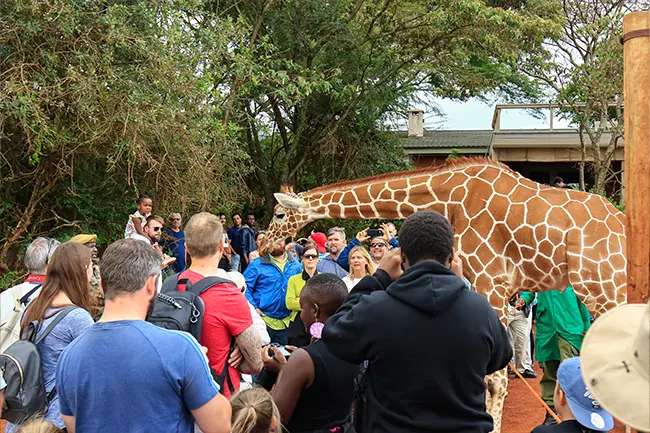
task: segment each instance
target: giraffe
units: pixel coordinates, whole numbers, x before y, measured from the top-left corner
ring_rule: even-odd
[[[565,290],[571,284],[578,297],[596,317],[626,300],[625,215],[599,195],[542,185],[525,178],[505,165],[487,158],[458,158],[438,167],[383,175],[325,186],[296,194],[288,187],[275,195],[278,202],[264,242],[259,251],[266,252],[279,241],[293,234],[312,221],[328,218],[365,219],[402,219],[419,210],[437,210],[449,219],[455,231],[455,242],[463,263],[464,275],[492,304],[505,326],[508,300],[519,291]],[[494,431],[499,433],[504,400],[507,392],[507,374],[504,370],[486,378],[487,409],[494,419]]]

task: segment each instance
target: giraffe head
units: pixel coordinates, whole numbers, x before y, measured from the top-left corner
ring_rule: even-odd
[[[274,215],[270,223],[264,239],[259,249],[261,255],[269,254],[278,243],[285,239],[293,236],[304,226],[318,218],[311,210],[307,197],[304,193],[298,194],[294,193],[292,187],[283,185],[280,193],[273,194],[278,202],[274,209]]]

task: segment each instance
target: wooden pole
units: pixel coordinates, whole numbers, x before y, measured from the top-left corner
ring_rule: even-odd
[[[629,303],[647,303],[650,280],[650,11],[632,12],[623,19],[624,68],[625,172],[626,179],[625,188],[626,192],[627,238],[627,261],[628,293],[627,298]]]

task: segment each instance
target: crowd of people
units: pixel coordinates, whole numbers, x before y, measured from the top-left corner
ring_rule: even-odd
[[[523,378],[534,379],[532,353],[543,368],[542,389],[544,401],[562,418],[561,424],[549,416],[535,432],[610,431],[614,417],[640,431],[650,431],[648,400],[649,391],[648,306],[630,305],[617,308],[594,323],[571,289],[544,293],[520,293],[512,299],[507,329],[489,303],[464,277],[450,222],[438,212],[423,211],[412,214],[398,230],[391,223],[359,232],[349,243],[341,226],[278,242],[270,254],[260,255],[258,248],[264,232],[256,229],[254,215],[233,214],[228,228],[226,214],[197,213],[184,224],[181,213],[171,213],[166,221],[153,213],[153,199],[142,195],[124,230],[124,238],[107,246],[99,262],[96,236],[82,233],[63,243],[40,236],[27,247],[24,262],[30,273],[24,282],[2,293],[2,350],[12,354],[17,341],[30,341],[38,349],[43,391],[47,394],[45,410],[17,418],[16,395],[22,392],[8,366],[0,377],[0,416],[12,420],[6,432],[231,432],[238,433],[277,432],[490,432],[494,420],[486,411],[485,376],[505,368],[511,361]],[[149,319],[157,304],[169,292],[193,292],[202,302],[200,335],[166,329]],[[537,320],[535,344],[531,339],[532,321]],[[0,354],[0,368],[10,363]]]

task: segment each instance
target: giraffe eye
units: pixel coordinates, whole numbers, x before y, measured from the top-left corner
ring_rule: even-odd
[[[284,219],[285,215],[286,214],[276,214],[276,218],[280,220],[283,219]]]

